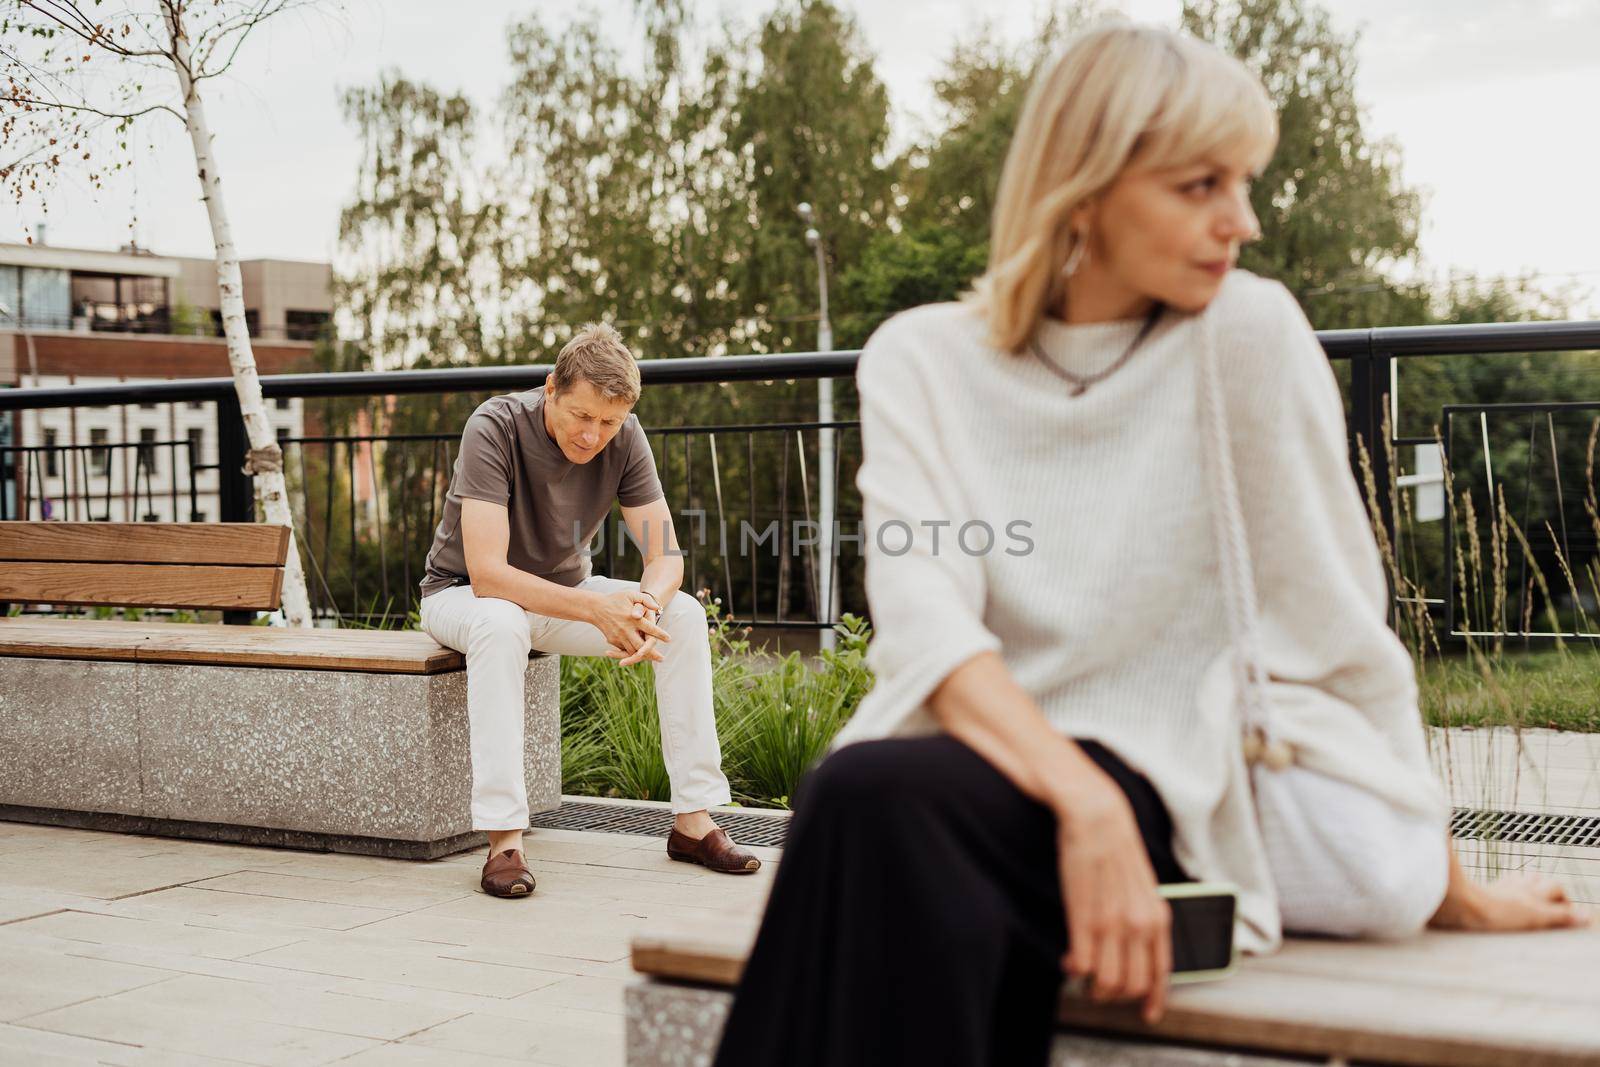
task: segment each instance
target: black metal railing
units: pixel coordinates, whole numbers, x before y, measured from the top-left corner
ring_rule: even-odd
[[[817,628],[828,624],[820,600],[820,474],[814,467],[817,434],[828,429],[841,439],[834,451],[834,484],[852,477],[858,454],[854,421],[668,426],[647,429],[667,499],[675,502],[674,521],[684,559],[684,589],[708,589],[735,622],[757,628]],[[284,436],[287,482],[316,615],[383,624],[414,609],[427,553],[444,511],[444,501],[460,433]],[[612,511],[589,547],[595,573],[636,578],[643,565],[618,508]],[[858,505],[835,508],[835,522],[849,533],[861,522]],[[860,607],[835,600],[833,614]]]
[[[860,449],[856,423],[849,419],[822,422],[783,420],[648,427],[664,486],[676,512],[685,558],[685,589],[709,588],[736,621],[757,626],[827,626],[827,613],[819,603],[818,546],[809,526],[818,519],[820,433],[835,434],[833,482],[838,491],[837,522],[859,522],[859,501],[850,494]],[[440,514],[460,433],[289,436],[284,442],[291,494],[316,611],[342,620],[386,622],[414,608],[417,581]],[[1347,391],[1351,465],[1361,480],[1364,456],[1372,475],[1373,504],[1404,569],[1416,547],[1404,534],[1396,449],[1435,444],[1432,434],[1399,434],[1397,383],[1404,389],[1403,362],[1416,359],[1600,350],[1600,322],[1532,322],[1326,331],[1317,335]],[[552,368],[543,364],[361,373],[276,375],[260,379],[266,398],[327,399],[499,393],[536,387]],[[0,410],[214,400],[219,455],[242,457],[246,447],[233,382],[223,378],[48,389],[0,390]],[[646,360],[639,365],[645,385],[659,386],[850,377],[858,352]],[[219,520],[252,520],[254,486],[233,461],[215,465]],[[1421,566],[1428,576],[1426,603],[1440,616],[1446,633],[1457,632],[1455,567],[1435,561]],[[767,530],[777,520],[779,544],[773,556],[731,552],[720,544],[721,533]],[[620,576],[628,557],[613,514],[599,542],[595,570]],[[837,607],[865,614],[858,561],[840,560]],[[1446,465],[1460,464],[1462,452],[1448,444],[1455,407],[1439,410]],[[1442,524],[1447,562],[1458,516]],[[1465,468],[1454,472],[1458,482],[1478,476]]]
[[[204,309],[191,321],[179,321],[168,307],[159,307],[152,311],[131,312],[128,308],[103,302],[91,302],[77,315],[50,315],[29,312],[19,323],[14,319],[0,318],[0,330],[18,332],[40,331],[137,335],[149,337],[174,336],[220,339],[225,335],[215,313]],[[256,340],[316,342],[333,336],[332,324],[324,321],[261,325],[252,309],[247,316],[248,335]]]
[[[200,473],[217,467],[197,463],[195,443],[189,440],[150,441],[34,446],[0,445],[0,469],[12,475],[2,481],[8,491],[0,495],[0,519],[40,521],[123,521],[204,522],[207,517],[201,507]]]

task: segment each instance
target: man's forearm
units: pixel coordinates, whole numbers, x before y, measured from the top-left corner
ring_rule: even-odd
[[[640,580],[640,588],[655,598],[656,602],[664,608],[679,589],[683,578],[682,556],[663,554],[649,561],[644,568]]]
[[[596,594],[591,591],[561,585],[506,564],[485,573],[472,575],[471,580],[474,591],[479,597],[491,597],[508,600],[538,614],[567,620],[590,621],[591,610]]]

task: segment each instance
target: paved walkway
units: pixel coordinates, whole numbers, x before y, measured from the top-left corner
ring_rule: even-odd
[[[565,831],[531,831],[525,844],[539,887],[529,900],[509,901],[484,896],[476,885],[484,850],[426,863],[191,842],[0,822],[0,1064],[324,1064],[474,1065],[512,1062],[600,1067],[623,1063],[623,998],[630,938],[653,921],[759,911],[775,868],[776,850],[758,850],[768,865],[754,877],[722,876],[668,860],[659,839]]]
[[[539,889],[525,902],[491,899],[477,889],[483,849],[428,864],[0,823],[0,1065],[78,1063],[183,1065],[220,1063],[462,1065],[507,1063],[619,1067],[623,1058],[622,990],[631,976],[627,949],[634,933],[672,919],[707,921],[760,910],[779,852],[762,848],[766,869],[752,878],[721,876],[667,860],[659,839],[557,830],[533,831],[525,841]],[[1525,735],[1519,755],[1512,739],[1488,732],[1451,738],[1452,794],[1457,804],[1595,815],[1600,740]],[[1577,899],[1600,906],[1600,849],[1457,842],[1464,863],[1482,877],[1513,869],[1536,869],[1560,878]]]

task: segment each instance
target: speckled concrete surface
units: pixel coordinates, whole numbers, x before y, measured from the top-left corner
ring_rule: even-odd
[[[625,1037],[627,1067],[709,1067],[731,1004],[731,996],[727,991],[665,984],[641,979],[628,986],[625,993],[627,1010]]]
[[[729,991],[639,979],[627,987],[626,1067],[710,1067],[732,999]],[[1302,1065],[1304,1061],[1181,1047],[1151,1045],[1078,1034],[1058,1034],[1052,1044],[1049,1067],[1271,1067]]]
[[[123,814],[204,824],[247,826],[328,835],[331,848],[344,836],[416,842],[438,841],[470,832],[470,771],[465,672],[425,675],[99,662],[9,657],[0,663],[0,804]],[[530,660],[526,688],[526,769],[531,810],[551,810],[560,803],[559,657]]]
[[[134,663],[77,661],[11,657],[0,659],[0,802],[41,807],[59,807],[132,814],[141,813],[138,737],[137,667]]]

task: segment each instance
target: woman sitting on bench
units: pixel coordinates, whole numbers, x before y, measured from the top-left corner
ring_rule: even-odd
[[[1276,148],[1277,120],[1263,85],[1241,64],[1205,43],[1161,29],[1117,23],[1087,32],[1036,75],[998,187],[988,270],[969,299],[898,314],[872,336],[857,366],[864,458],[857,480],[864,502],[875,687],[800,793],[785,855],[722,1040],[721,1065],[1045,1064],[1063,974],[1086,976],[1092,999],[1141,1001],[1148,1021],[1160,1018],[1170,972],[1170,910],[1156,884],[1189,880],[1237,886],[1236,947],[1256,954],[1275,951],[1284,931],[1401,938],[1433,926],[1505,931],[1580,923],[1557,885],[1531,876],[1475,887],[1449,849],[1446,802],[1428,763],[1411,656],[1385,622],[1388,598],[1379,550],[1348,461],[1342,403],[1327,358],[1285,286],[1234,268],[1241,245],[1259,235],[1248,192]],[[1264,750],[1273,769],[1304,769],[1330,803],[1305,805],[1306,824],[1260,818],[1239,708],[1263,686],[1279,733]],[[1320,869],[1344,857],[1366,880],[1363,894],[1335,898]]]

